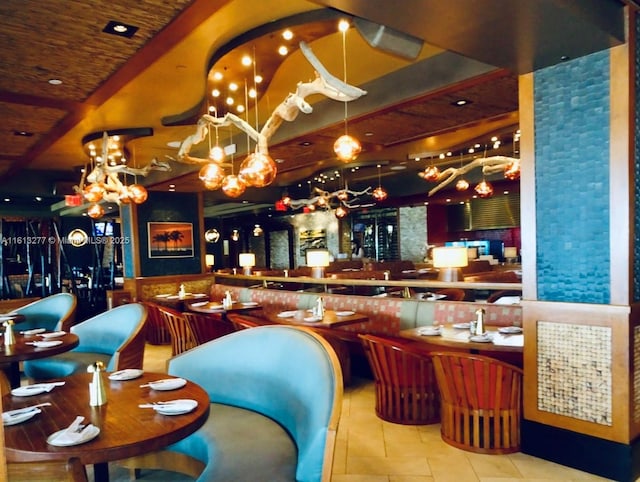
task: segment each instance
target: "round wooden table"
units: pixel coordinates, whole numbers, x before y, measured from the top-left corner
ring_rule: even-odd
[[[0,341],[0,364],[5,372],[12,388],[14,388],[20,385],[20,379],[19,362],[23,361],[49,357],[58,354],[63,353],[77,347],[79,343],[79,339],[77,335],[69,333],[59,337],[51,338],[51,341],[58,340],[63,342],[59,345],[48,347],[38,347],[28,344],[35,341],[42,341],[45,339],[38,335],[28,336],[22,335],[14,326],[14,330],[16,343],[9,345],[4,345],[4,337]]]
[[[198,429],[207,420],[210,404],[207,393],[198,385],[188,381],[184,387],[169,391],[158,391],[139,385],[171,377],[165,374],[146,373],[140,378],[124,381],[112,381],[105,377],[106,404],[98,407],[90,407],[88,386],[93,374],[85,373],[64,378],[65,385],[54,388],[51,392],[28,397],[4,396],[2,402],[5,411],[45,402],[53,404],[41,408],[42,412],[24,423],[5,427],[5,453],[8,462],[65,461],[75,456],[83,465],[94,464],[95,481],[108,481],[108,462],[139,455],[161,449],[184,438]],[[79,414],[85,417],[84,423],[90,423],[100,428],[100,434],[94,439],[82,444],[64,447],[49,445],[46,440],[48,436],[69,426]],[[193,411],[186,414],[170,416],[160,414],[149,408],[139,408],[137,405],[177,399],[193,399],[199,403]]]

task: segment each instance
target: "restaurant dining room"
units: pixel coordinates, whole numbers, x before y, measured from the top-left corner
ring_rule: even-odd
[[[0,7],[0,230],[0,440],[0,481],[319,481],[349,482],[632,481],[640,479],[640,252],[638,112],[640,4],[633,0],[462,1],[248,0],[105,1],[5,0]]]

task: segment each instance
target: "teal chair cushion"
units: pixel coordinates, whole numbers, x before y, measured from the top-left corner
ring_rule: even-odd
[[[15,312],[24,315],[27,319],[23,322],[19,323],[16,328],[22,331],[38,328],[44,328],[50,331],[55,331],[61,328],[59,324],[61,320],[67,318],[76,305],[76,299],[74,295],[69,293],[58,293],[35,301],[15,310]]]
[[[202,428],[192,435],[172,446],[171,450],[187,454],[205,463],[212,461],[198,479],[205,481],[245,482],[250,481],[288,482],[295,480],[297,453],[295,444],[284,428],[270,418],[252,411],[228,405],[212,403],[208,420]]]
[[[243,330],[214,340],[182,354],[170,360],[169,373],[186,378],[200,385],[208,392],[211,402],[246,409],[267,417],[276,422],[289,434],[297,449],[297,464],[295,468],[295,480],[312,482],[321,480],[328,424],[333,413],[337,390],[341,393],[341,381],[334,376],[334,365],[323,345],[308,332],[287,326],[271,325]],[[195,433],[169,448],[197,457],[207,465],[198,481],[231,480],[213,478],[221,451],[216,446],[216,432],[207,424]],[[246,435],[232,433],[224,438],[224,444],[241,444]],[[243,458],[235,460],[236,469],[242,470]],[[210,417],[216,417],[216,407],[212,407]],[[246,457],[255,457],[254,452],[246,452]],[[266,478],[248,479],[243,480],[271,480]]]
[[[79,345],[72,351],[44,359],[25,361],[23,366],[26,376],[32,379],[41,380],[63,377],[76,373],[86,371],[88,364],[98,361],[105,363],[107,371],[112,371],[116,360],[113,356],[135,331],[146,318],[146,310],[141,304],[133,303],[117,307],[99,314],[72,327],[71,332],[79,336]]]

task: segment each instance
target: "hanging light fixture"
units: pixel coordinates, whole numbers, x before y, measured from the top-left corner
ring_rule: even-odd
[[[232,174],[226,176],[223,181],[222,186],[222,190],[224,194],[230,197],[234,198],[238,197],[244,193],[246,186],[236,175]]]
[[[474,189],[478,196],[482,198],[486,198],[492,196],[494,191],[492,185],[488,182],[486,180],[484,176],[484,169],[485,165],[484,163],[484,159],[486,159],[487,146],[485,144],[484,155],[482,165],[482,171],[483,177],[481,182],[476,185]]]
[[[101,218],[104,214],[104,210],[100,204],[95,203],[91,205],[87,211],[88,216],[94,219]]]
[[[388,193],[382,188],[381,183],[381,165],[379,164],[377,165],[378,175],[378,187],[373,190],[372,195],[377,201],[381,201],[385,200],[388,196]]]
[[[436,166],[432,165],[428,166],[423,172],[419,174],[420,176],[421,177],[427,181],[437,181],[438,178],[440,174],[439,168]]]
[[[225,173],[223,168],[219,164],[215,163],[206,163],[199,171],[199,178],[204,184],[207,189],[211,190],[215,190],[221,188],[225,177]]]
[[[344,116],[345,134],[339,137],[334,144],[334,151],[339,160],[345,162],[349,162],[356,159],[362,149],[360,142],[356,139],[348,134],[347,129],[347,110],[348,112],[346,100],[344,103]],[[345,85],[347,82],[346,46],[346,34],[349,28],[349,24],[346,20],[342,20],[339,25],[339,29],[342,33],[343,65],[344,79]]]
[[[349,212],[349,211],[345,206],[341,205],[335,209],[335,213],[336,218],[341,219],[347,216]]]

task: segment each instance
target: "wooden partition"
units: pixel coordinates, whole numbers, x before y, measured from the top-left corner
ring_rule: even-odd
[[[145,301],[150,300],[158,294],[166,294],[170,293],[177,294],[181,284],[184,284],[187,292],[198,293],[209,293],[211,285],[214,281],[214,275],[210,273],[202,274],[189,274],[147,277],[125,278],[123,289],[131,293],[131,301]]]

